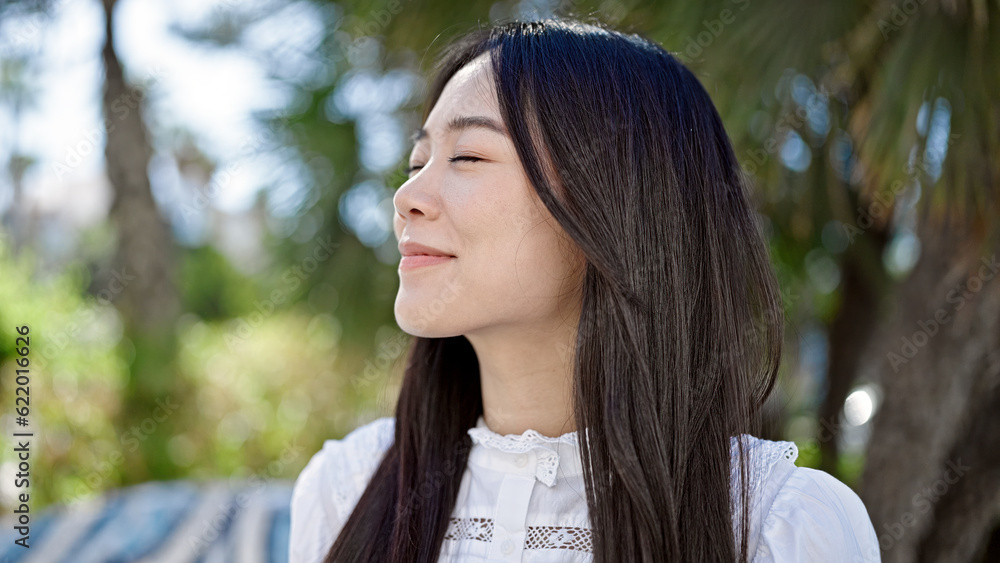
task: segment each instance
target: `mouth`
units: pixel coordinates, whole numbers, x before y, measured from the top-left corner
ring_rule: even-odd
[[[399,266],[399,270],[406,270],[428,266],[431,266],[446,263],[457,258],[453,256],[443,255],[415,254],[411,254],[402,256]]]

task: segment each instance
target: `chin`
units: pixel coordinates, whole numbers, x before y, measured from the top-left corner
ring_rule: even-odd
[[[397,296],[394,312],[397,324],[401,330],[413,336],[429,338],[441,338],[451,336],[444,328],[444,315],[436,308],[433,313],[428,306],[411,299],[401,299]]]
[[[397,318],[397,324],[402,331],[414,337],[431,338],[445,338],[457,336],[460,332],[446,330],[431,323],[419,320],[411,323]]]
[[[414,291],[405,289],[401,286],[397,294],[394,307],[394,313],[397,323],[401,330],[414,336],[433,338],[444,338],[462,334],[461,329],[454,321],[463,317],[455,314],[455,304],[461,287],[457,282],[450,281],[430,292],[420,290]]]

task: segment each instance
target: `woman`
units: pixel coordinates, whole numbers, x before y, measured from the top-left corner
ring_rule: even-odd
[[[754,439],[750,422],[774,385],[780,358],[783,317],[776,279],[727,135],[709,97],[693,75],[662,48],[640,37],[570,20],[548,20],[476,30],[451,44],[442,57],[410,159],[409,178],[394,195],[394,228],[402,253],[395,313],[399,326],[414,337],[395,415],[359,427],[341,440],[328,440],[299,476],[293,493],[290,555],[293,563],[320,561],[878,561],[877,538],[859,497],[827,473],[794,466],[795,444]]]

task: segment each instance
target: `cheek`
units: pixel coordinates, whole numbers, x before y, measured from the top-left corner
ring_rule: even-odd
[[[524,285],[525,289],[531,288],[531,295],[541,297],[553,297],[562,292],[576,265],[570,242],[566,238],[555,219],[550,218],[539,220],[523,239],[516,263],[518,277]]]
[[[516,186],[502,184],[478,187],[474,190],[464,190],[462,196],[448,197],[448,213],[465,254],[460,275],[468,281],[482,304],[489,308],[494,302],[509,304],[527,298],[533,300],[533,307],[539,304],[533,299],[553,297],[564,291],[563,285],[573,266],[572,257],[566,253],[570,247],[558,225],[541,202],[537,201],[530,185],[522,183]]]
[[[495,226],[502,234],[497,252],[497,260],[492,263],[492,274],[508,296],[513,299],[524,298],[531,299],[534,307],[538,305],[537,298],[553,298],[564,290],[563,285],[573,266],[568,250],[570,246],[562,234],[562,230],[540,202],[522,201],[510,205],[502,216],[504,220]]]
[[[455,190],[448,190],[443,196],[445,212],[454,231],[460,248],[471,258],[477,261],[503,260],[504,249],[509,249],[509,239],[512,229],[516,228],[512,223],[514,203],[504,196],[503,186],[488,182]]]

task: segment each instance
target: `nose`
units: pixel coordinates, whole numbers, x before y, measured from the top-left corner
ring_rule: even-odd
[[[414,220],[420,217],[432,220],[439,214],[439,201],[437,192],[434,187],[438,183],[432,178],[429,166],[425,166],[405,182],[393,195],[394,215],[394,224],[399,224],[397,228],[397,235],[406,222]]]

